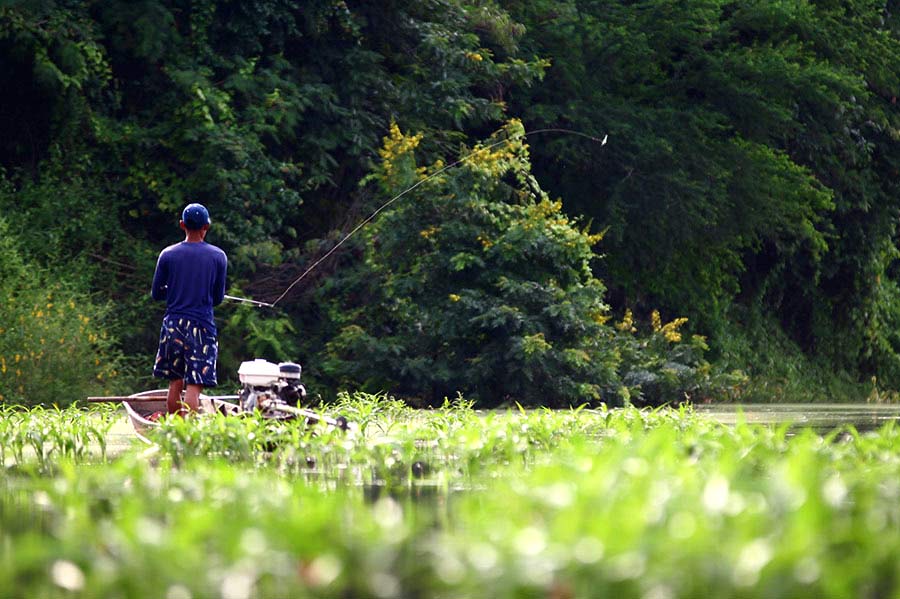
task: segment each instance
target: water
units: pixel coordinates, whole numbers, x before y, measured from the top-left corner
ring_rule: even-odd
[[[841,426],[851,425],[860,431],[877,429],[891,421],[900,420],[900,404],[711,404],[694,406],[695,412],[709,416],[727,424],[734,424],[740,420],[755,424],[778,425],[788,423],[796,427],[808,427],[820,432],[825,432]]]

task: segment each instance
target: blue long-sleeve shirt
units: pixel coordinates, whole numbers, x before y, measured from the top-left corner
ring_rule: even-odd
[[[151,291],[153,299],[159,301],[165,300],[167,304],[166,316],[187,317],[196,319],[208,328],[213,335],[217,334],[214,318],[213,307],[220,304],[224,298],[227,270],[227,256],[219,247],[205,242],[188,242],[184,241],[166,248],[160,253],[154,275]]]

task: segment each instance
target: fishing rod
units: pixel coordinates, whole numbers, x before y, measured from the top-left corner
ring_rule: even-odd
[[[580,131],[561,128],[543,128],[535,130],[512,134],[486,146],[480,148],[432,173],[391,198],[379,207],[342,238],[328,251],[311,265],[296,279],[271,303],[226,295],[224,297],[231,300],[249,304],[259,307],[274,307],[301,281],[321,263],[330,256],[351,237],[373,220],[384,210],[402,197],[416,188],[446,171],[470,160],[479,154],[500,145],[508,143],[517,138],[523,138],[533,135],[548,133],[558,133],[579,136],[600,143],[601,147],[606,145],[609,135],[604,135],[602,139]]]
[[[223,297],[228,300],[235,301],[241,303],[245,303],[253,305],[257,307],[274,307],[274,304],[269,303],[225,294]]]

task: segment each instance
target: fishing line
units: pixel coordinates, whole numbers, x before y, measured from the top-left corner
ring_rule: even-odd
[[[226,295],[225,297],[232,300],[248,303],[261,307],[274,307],[301,281],[321,263],[334,253],[345,242],[392,204],[408,193],[437,176],[448,170],[473,158],[479,154],[517,138],[521,138],[544,133],[557,133],[573,135],[585,138],[598,143],[602,146],[607,144],[608,135],[604,135],[603,139],[579,131],[560,128],[544,128],[511,135],[493,143],[475,150],[464,157],[443,167],[412,185],[390,199],[379,207],[336,243],[333,247],[310,266],[281,293],[273,302],[269,303]]]

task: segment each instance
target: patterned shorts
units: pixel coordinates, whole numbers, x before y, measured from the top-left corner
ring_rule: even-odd
[[[206,327],[188,318],[176,317],[165,317],[161,328],[158,350],[153,371],[154,376],[171,380],[184,379],[187,384],[201,385],[205,387],[217,386],[216,363],[218,350],[217,339]]]

